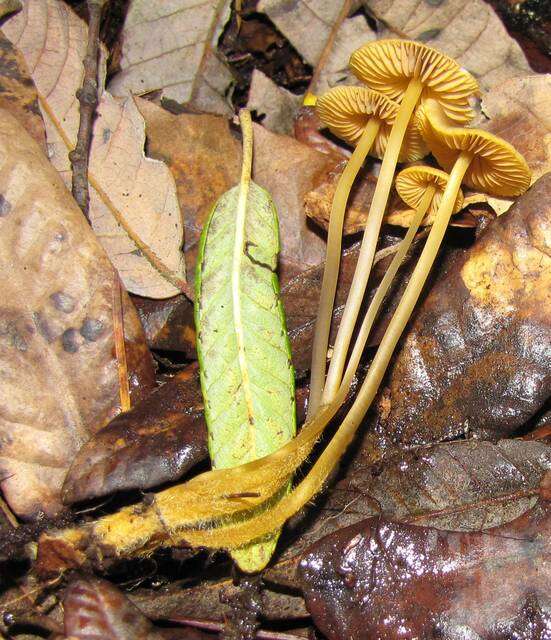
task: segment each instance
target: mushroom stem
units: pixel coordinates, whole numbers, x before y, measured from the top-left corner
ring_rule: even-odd
[[[310,390],[308,410],[308,416],[312,417],[319,407],[324,386],[328,343],[335,295],[340,263],[342,240],[342,232],[347,201],[354,181],[379,132],[381,121],[376,118],[371,118],[365,128],[352,155],[339,179],[334,196],[329,220],[326,256],[317,318],[315,327],[312,356]]]
[[[292,491],[273,507],[250,518],[237,523],[201,531],[197,529],[182,532],[182,537],[192,545],[221,546],[228,548],[238,546],[278,528],[316,495],[350,443],[377,393],[393,352],[408,321],[431,269],[446,231],[461,183],[472,159],[472,153],[462,152],[458,158],[453,168],[427,241],[404,293],[384,335],[364,381],[352,406],[333,437],[307,475]],[[342,398],[342,387],[336,395]],[[327,409],[323,407],[318,415]]]
[[[380,228],[387,203],[402,143],[412,115],[418,103],[423,87],[419,80],[412,78],[405,92],[393,126],[390,133],[374,195],[370,208],[355,272],[337,335],[327,377],[327,384],[334,389],[340,384],[349,346],[364,295],[376,249]]]
[[[413,218],[406,234],[400,242],[399,246],[377,290],[370,303],[361,325],[341,384],[335,378],[327,383],[323,394],[322,403],[327,404],[333,401],[340,387],[345,387],[346,394],[359,365],[359,362],[368,338],[383,301],[388,292],[396,274],[406,255],[434,197],[435,187],[430,186],[426,190],[420,203],[416,210]]]

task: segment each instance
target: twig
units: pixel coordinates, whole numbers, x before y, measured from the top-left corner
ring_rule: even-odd
[[[0,495],[0,510],[3,512],[11,526],[14,528],[18,528],[19,524],[15,516],[7,504]]]
[[[223,631],[225,623],[216,621],[196,619],[192,618],[176,616],[172,616],[162,622],[169,622],[211,631]],[[300,636],[275,631],[263,630],[258,630],[255,637],[259,640],[301,640]]]
[[[115,269],[113,281],[113,303],[112,307],[113,319],[113,329],[119,381],[119,389],[121,412],[127,412],[131,407],[128,378],[128,372],[126,354],[124,330],[124,321],[122,299],[122,287],[119,275]]]
[[[337,34],[342,24],[349,14],[352,6],[352,0],[344,0],[340,11],[332,27],[328,38],[316,66],[307,90],[307,95],[311,94],[315,95],[321,74],[322,70],[326,65],[333,48]]]
[[[106,0],[87,0],[89,21],[87,51],[83,62],[84,68],[83,86],[75,93],[80,104],[80,120],[76,147],[69,154],[72,171],[72,194],[85,216],[89,221],[89,197],[88,172],[89,156],[94,114],[98,103],[98,68],[99,46],[99,34],[102,10]]]

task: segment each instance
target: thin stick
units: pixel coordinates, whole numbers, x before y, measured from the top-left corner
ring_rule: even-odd
[[[98,101],[98,68],[99,46],[99,34],[102,10],[106,0],[88,0],[89,21],[87,51],[83,62],[84,68],[83,84],[76,94],[80,104],[80,120],[76,146],[69,154],[72,172],[72,192],[73,196],[89,222],[89,197],[88,172],[89,156],[93,125],[93,120]]]
[[[14,528],[18,528],[19,524],[15,516],[7,504],[0,495],[0,510],[3,512],[11,526]]]
[[[131,407],[128,378],[128,372],[126,354],[124,330],[124,321],[122,299],[122,287],[118,273],[115,270],[113,284],[113,303],[112,307],[113,319],[113,329],[119,381],[119,388],[121,411],[124,412],[128,411]]]
[[[224,630],[224,623],[216,621],[198,619],[176,616],[174,616],[162,621],[180,624],[196,628],[219,632]],[[289,634],[280,632],[264,630],[257,630],[255,637],[259,640],[301,640],[299,636]]]
[[[322,71],[326,64],[333,49],[337,34],[342,24],[351,12],[352,0],[344,0],[340,11],[335,21],[332,26],[331,31],[317,63],[307,90],[306,96],[315,95],[321,74]]]

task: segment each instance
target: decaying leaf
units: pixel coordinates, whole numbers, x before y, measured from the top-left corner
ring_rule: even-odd
[[[487,130],[511,143],[525,158],[533,174],[533,181],[551,170],[551,107],[549,96],[551,89],[551,74],[539,74],[510,79],[483,96],[481,107],[483,112],[490,120],[482,125]]]
[[[64,600],[64,627],[66,636],[72,640],[145,640],[205,640],[209,637],[198,631],[187,629],[157,629],[144,615],[121,591],[108,581],[92,577],[74,579],[67,588]]]
[[[360,173],[351,191],[345,215],[343,233],[348,235],[360,232],[365,226],[377,180],[376,176],[369,169],[364,169]],[[332,172],[328,175],[326,180],[320,184],[313,190],[307,193],[304,200],[305,214],[315,222],[327,231],[333,199],[337,185],[343,170],[347,163],[347,159],[342,159]]]
[[[189,366],[123,415],[118,416],[89,440],[78,452],[68,473],[63,488],[63,498],[66,503],[78,502],[111,494],[116,491],[135,489],[146,490],[164,483],[177,481],[191,468],[208,457],[207,433],[203,412],[203,400],[201,392],[197,364]],[[297,420],[301,423],[305,417],[308,394],[308,386],[301,386],[296,390]]]
[[[267,14],[277,27],[289,40],[306,61],[314,67],[318,64],[337,21],[343,5],[342,1],[327,2],[326,0],[299,0],[292,2],[285,0],[261,0],[257,6],[258,10]],[[316,86],[311,89],[316,93],[322,93],[331,87],[344,81],[353,82],[348,69],[348,62],[352,52],[376,37],[363,15],[345,18],[338,26],[330,52],[317,79]],[[359,1],[349,2],[350,12],[357,8]]]
[[[129,290],[150,297],[168,297],[179,293],[185,280],[183,256],[181,249],[183,227],[173,179],[164,164],[144,157],[144,122],[131,98],[116,100],[100,86],[101,97],[94,126],[90,157],[90,217],[96,233]],[[79,104],[75,94],[82,84],[83,72],[82,60],[86,51],[87,27],[66,4],[58,0],[26,0],[22,11],[9,19],[3,26],[4,32],[24,56],[38,91],[40,107],[45,121],[50,159],[66,182],[70,181],[69,151],[75,147],[79,121]]]
[[[306,554],[300,564],[300,576],[307,604],[317,626],[329,640],[367,640],[375,637],[382,640],[410,637],[476,638],[541,640],[551,633],[551,606],[548,589],[551,578],[551,567],[549,562],[551,525],[549,502],[543,502],[510,524],[483,532],[459,533],[404,524],[376,517],[342,530],[316,543]]]
[[[189,280],[193,279],[196,260],[197,247],[202,228],[216,200],[239,180],[241,161],[241,150],[238,140],[230,133],[229,122],[226,118],[205,114],[201,115],[185,114],[174,115],[147,100],[137,98],[136,103],[145,121],[148,141],[148,151],[152,157],[167,163],[175,180],[178,198],[184,221],[185,231],[185,249]]]
[[[190,365],[130,410],[119,416],[87,442],[78,452],[68,472],[63,488],[63,499],[65,503],[77,502],[127,489],[147,489],[179,478],[189,469],[207,456],[207,443],[203,412],[203,402],[199,385],[198,369],[196,365]]]
[[[373,442],[370,434],[365,432],[337,480],[323,501],[307,513],[292,520],[282,544],[291,539],[278,562],[268,570],[266,578],[277,584],[297,586],[295,571],[299,558],[307,547],[323,537],[375,515],[402,522],[458,531],[479,531],[510,522],[535,505],[541,480],[551,468],[551,447],[543,443],[502,440],[496,444],[474,440],[438,444],[429,448],[393,452],[382,469],[367,465],[365,461]]]
[[[3,110],[0,122],[0,226],[0,259],[2,263],[4,302],[0,311],[0,337],[2,356],[2,405],[0,463],[3,491],[13,510],[22,517],[31,517],[39,511],[54,515],[61,507],[59,492],[66,472],[80,446],[119,412],[119,385],[113,344],[112,289],[115,272],[83,216],[38,145],[13,116]],[[131,390],[135,401],[153,385],[152,363],[136,312],[125,294],[124,311]]]
[[[21,54],[0,31],[0,107],[7,110],[24,124],[26,129],[45,150],[46,144],[45,129],[39,107],[37,94],[24,59]]]
[[[110,83],[109,88],[113,95],[120,96],[131,94],[140,95],[154,91],[161,91],[164,98],[207,112],[229,115],[234,111],[225,95],[232,81],[232,73],[215,52],[216,43],[230,15],[230,0],[208,0],[198,3],[194,0],[173,0],[168,3],[159,3],[146,0],[131,0],[122,33],[123,42],[122,47],[121,70]]]
[[[512,433],[540,409],[551,394],[551,297],[551,259],[549,255],[551,216],[551,173],[538,180],[507,214],[490,222],[471,248],[457,253],[432,288],[419,310],[390,374],[390,413],[382,428],[391,438],[404,443],[430,442],[472,432],[494,436]]]
[[[262,125],[269,130],[280,134],[293,135],[294,117],[300,106],[302,100],[300,96],[293,94],[282,87],[280,87],[267,76],[256,68],[252,75],[247,105],[247,109],[255,112],[262,120]]]
[[[483,92],[513,77],[529,73],[530,67],[518,43],[511,37],[490,5],[480,0],[470,0],[466,3],[461,0],[432,1],[422,2],[415,0],[363,0],[364,7],[387,27],[377,34],[379,38],[394,37],[398,36],[421,41],[445,53],[455,59],[476,78]]]

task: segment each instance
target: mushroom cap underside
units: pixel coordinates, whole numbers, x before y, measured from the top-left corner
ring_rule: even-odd
[[[423,222],[424,225],[431,224],[442,200],[442,196],[448,183],[449,175],[442,170],[427,166],[413,166],[405,169],[400,172],[396,178],[395,188],[403,201],[415,210],[418,207],[428,188],[433,187],[435,191]],[[456,213],[463,207],[463,193],[459,189],[452,213]]]
[[[380,158],[384,155],[391,129],[398,111],[399,105],[383,95],[365,87],[353,86],[342,86],[331,89],[318,99],[316,103],[316,112],[324,124],[337,136],[352,145],[356,145],[370,120],[376,117],[380,122],[380,127],[370,151],[370,155]],[[399,158],[400,162],[417,160],[427,155],[428,149],[420,133],[418,118],[409,126],[401,149]]]
[[[423,107],[426,117],[420,120],[420,129],[431,151],[441,166],[447,171],[451,171],[460,153],[472,154],[472,159],[464,177],[463,182],[473,189],[498,196],[516,196],[521,194],[530,186],[531,172],[524,158],[512,145],[484,130],[463,128],[451,126],[444,113],[436,101],[430,100]]]
[[[471,121],[474,115],[468,98],[479,93],[477,81],[453,59],[422,43],[410,40],[388,39],[368,43],[354,52],[350,59],[350,67],[354,74],[370,88],[385,95],[391,99],[399,102],[413,78],[419,80],[423,85],[420,101],[432,98],[438,100],[449,119],[458,124],[465,124]]]

